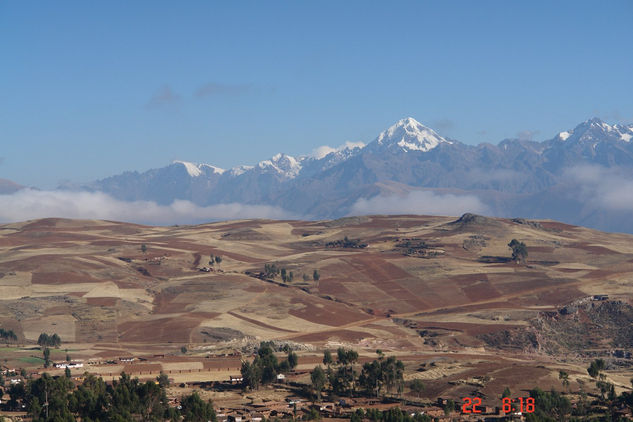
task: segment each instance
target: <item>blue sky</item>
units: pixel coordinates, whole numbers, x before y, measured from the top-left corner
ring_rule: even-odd
[[[163,166],[175,159],[210,163],[226,168],[241,164],[252,164],[279,152],[301,155],[321,145],[337,146],[347,141],[371,141],[379,132],[402,117],[411,116],[446,136],[468,143],[493,142],[528,132],[537,140],[547,139],[595,115],[611,123],[633,123],[633,1],[494,2],[490,1],[336,1],[298,2],[120,1],[92,2],[63,0],[54,2],[0,1],[0,176],[27,185],[53,189],[62,180],[84,182],[129,170],[144,170]]]

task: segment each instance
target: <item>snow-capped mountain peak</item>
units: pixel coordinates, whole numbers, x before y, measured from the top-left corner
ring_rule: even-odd
[[[180,164],[184,166],[189,176],[194,177],[198,177],[203,173],[200,169],[196,164],[189,162],[175,160],[175,161],[172,162],[175,164]]]
[[[436,147],[442,143],[452,143],[439,135],[431,129],[423,125],[411,117],[400,120],[386,130],[380,133],[374,142],[375,145],[392,149],[396,148],[405,151],[419,151],[426,152]]]
[[[259,162],[257,166],[259,169],[266,170],[272,170],[288,178],[293,178],[297,176],[302,168],[301,161],[289,155],[282,153],[278,153],[270,159]]]
[[[254,167],[253,166],[243,165],[239,165],[228,170],[228,174],[232,176],[238,176],[243,174],[248,171],[253,169]]]
[[[226,171],[223,169],[212,165],[206,164],[197,164],[185,161],[175,160],[172,164],[179,164],[184,166],[186,170],[190,177],[198,177],[203,174],[216,174],[221,175]]]
[[[197,167],[201,169],[208,168],[211,172],[212,173],[221,175],[227,170],[208,164],[201,164]]]
[[[561,132],[557,135],[555,139],[565,142],[593,142],[598,139],[602,139],[612,141],[619,141],[630,142],[633,137],[633,125],[610,125],[597,118],[592,118],[581,123],[572,130]]]
[[[630,142],[633,137],[633,125],[617,125],[617,124],[612,127],[619,133],[621,141]]]

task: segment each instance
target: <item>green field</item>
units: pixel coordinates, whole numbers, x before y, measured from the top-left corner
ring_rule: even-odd
[[[18,361],[23,362],[29,364],[35,364],[40,365],[44,363],[44,360],[41,358],[29,356],[30,357],[21,357],[17,359]]]

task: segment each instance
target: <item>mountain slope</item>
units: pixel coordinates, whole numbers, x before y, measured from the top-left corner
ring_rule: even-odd
[[[84,188],[103,191],[123,200],[152,200],[164,205],[178,199],[186,199],[200,205],[207,205],[234,202],[280,206],[295,214],[316,218],[345,216],[358,200],[377,196],[402,195],[415,190],[446,190],[474,195],[488,205],[491,214],[499,216],[550,217],[603,229],[633,232],[633,222],[623,217],[633,206],[613,209],[607,200],[599,202],[601,186],[596,185],[587,175],[591,171],[607,172],[614,181],[607,188],[633,180],[633,125],[609,125],[597,119],[588,120],[543,142],[507,139],[496,145],[485,143],[474,146],[445,138],[410,117],[399,121],[381,133],[366,146],[340,149],[319,157],[294,157],[284,154],[278,154],[253,166],[242,166],[226,171],[210,165],[176,162],[166,167],[141,173],[128,172],[89,184]]]

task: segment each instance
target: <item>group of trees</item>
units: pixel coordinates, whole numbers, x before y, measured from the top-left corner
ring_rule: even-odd
[[[281,272],[282,268],[273,263],[274,264],[265,264],[263,273],[264,277],[269,278],[274,278],[278,276]],[[286,272],[286,268],[283,268],[284,273]]]
[[[380,358],[375,360],[370,363],[365,363],[359,377],[359,385],[364,388],[368,394],[374,393],[377,397],[382,393],[383,386],[389,394],[396,388],[398,393],[402,393],[404,385],[403,375],[404,373],[404,364],[399,360],[392,356],[385,359],[381,356]]]
[[[341,347],[337,351],[337,362],[333,361],[331,352],[327,350],[324,353],[323,362],[326,367],[325,371],[321,366],[316,366],[311,373],[311,384],[314,394],[320,399],[321,394],[329,384],[332,393],[339,396],[348,395],[354,396],[358,388],[362,389],[367,395],[378,396],[382,393],[383,388],[389,393],[396,389],[400,394],[403,390],[404,384],[403,376],[404,372],[404,364],[393,356],[385,358],[382,352],[378,351],[379,358],[364,364],[359,374],[354,368],[354,364],[358,361],[358,353],[353,350],[347,350]],[[420,391],[424,386],[418,386]]]
[[[361,243],[360,239],[350,239],[346,236],[343,238],[345,239],[332,241],[326,243],[326,248],[366,248],[368,245],[365,243]]]
[[[271,344],[266,342],[262,342],[252,363],[247,361],[242,361],[241,372],[243,380],[243,385],[245,388],[256,389],[265,384],[269,384],[275,381],[279,373],[286,373],[294,369],[298,364],[298,357],[296,353],[289,349],[286,358],[279,362]]]
[[[102,379],[86,373],[83,383],[76,387],[68,377],[52,377],[45,372],[39,379],[13,385],[9,389],[9,408],[18,409],[23,404],[34,422],[72,422],[77,420],[86,421],[131,421],[135,420],[152,421],[182,420],[187,422],[217,420],[211,401],[203,401],[196,392],[181,398],[181,409],[169,406],[164,383],[149,381],[143,383],[123,373],[118,381],[114,381],[110,386]]]
[[[535,401],[535,412],[526,414],[526,422],[538,421],[549,422],[578,418],[580,420],[590,414],[607,416],[607,419],[595,419],[599,420],[618,420],[615,414],[617,408],[628,408],[633,410],[633,392],[623,391],[620,395],[616,394],[614,384],[607,381],[607,377],[603,372],[606,367],[606,362],[602,359],[594,359],[587,369],[588,374],[595,380],[596,386],[600,392],[600,396],[590,401],[586,392],[580,391],[580,398],[573,405],[566,395],[555,390],[545,391],[538,388],[532,389],[529,394]],[[568,390],[570,385],[569,374],[561,369],[559,373],[559,379],[564,389]],[[507,395],[505,391],[503,395],[509,397],[510,393],[507,388]],[[631,384],[633,388],[633,378]]]
[[[4,328],[0,328],[0,338],[1,338],[8,341],[17,341],[17,336],[14,332],[13,330],[5,330]]]
[[[277,276],[281,276],[281,278],[284,283],[288,283],[293,281],[295,276],[293,271],[289,271],[285,268],[279,267],[276,263],[268,264],[268,263],[264,265],[264,270],[260,275],[266,278],[273,279],[277,277]],[[313,271],[312,278],[313,280],[318,281],[320,277],[320,275],[316,269]],[[304,281],[310,280],[310,276],[304,273],[302,277]]]
[[[281,277],[284,283],[285,282],[292,282],[294,278],[293,270],[288,272],[285,268],[282,268],[281,271]]]
[[[221,264],[222,260],[223,260],[221,256],[215,256],[212,254],[210,254],[210,258],[208,264],[212,266],[215,264]]]
[[[45,333],[41,333],[38,339],[37,344],[42,347],[53,347],[57,348],[61,346],[61,338],[55,332],[53,335],[49,335]]]
[[[544,391],[537,387],[529,391],[529,396],[535,399],[534,412],[526,413],[526,422],[544,422],[564,420],[566,416],[571,412],[572,408],[569,399],[559,392],[552,390],[548,392]]]

